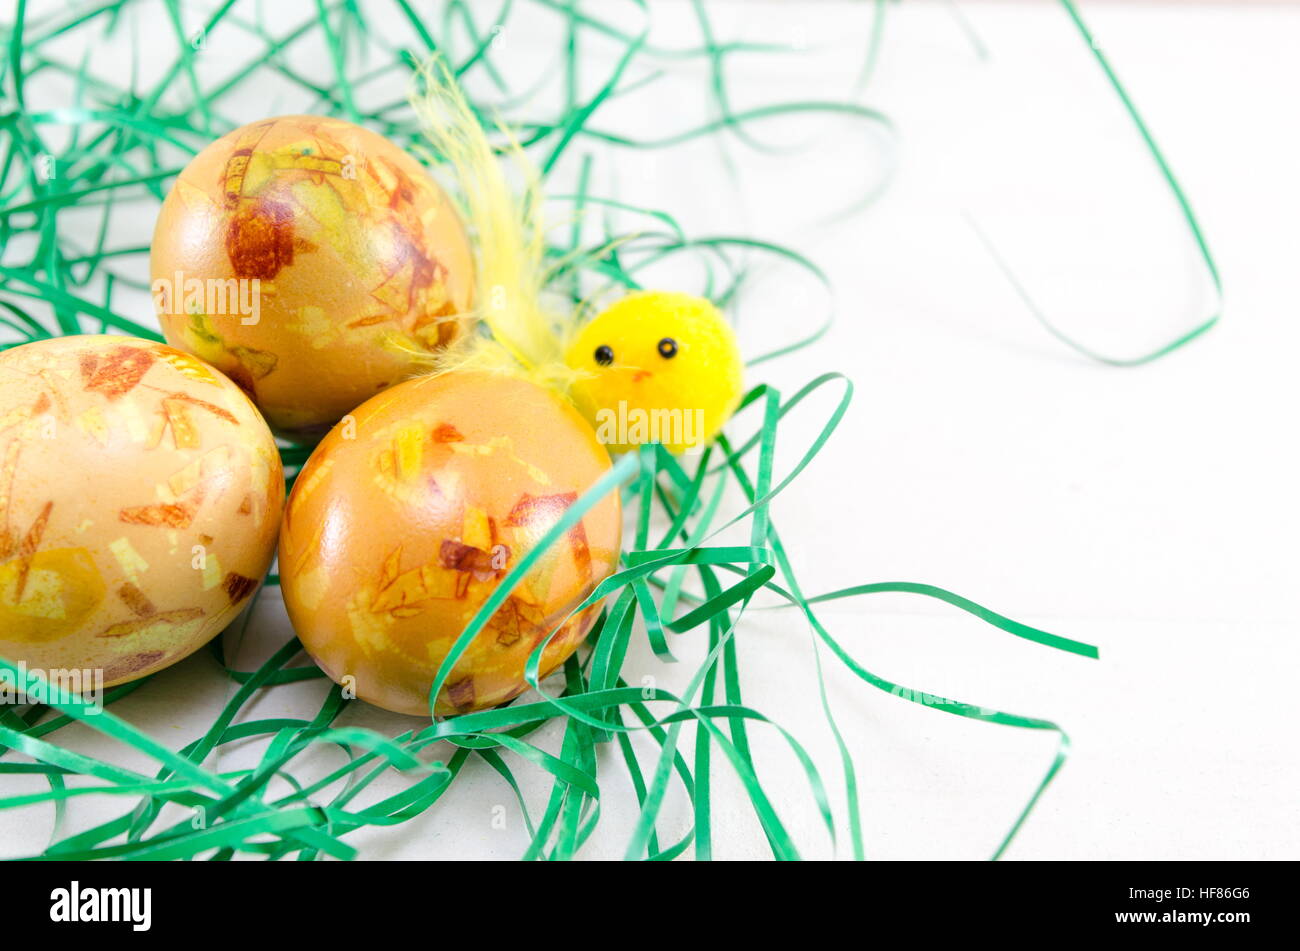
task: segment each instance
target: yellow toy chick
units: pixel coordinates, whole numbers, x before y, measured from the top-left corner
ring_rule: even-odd
[[[583,327],[566,351],[565,362],[578,373],[569,393],[596,430],[598,439],[612,451],[627,451],[645,442],[660,442],[672,453],[702,449],[717,433],[735,409],[742,395],[742,362],[733,329],[709,300],[675,292],[641,291],[619,300]]]
[[[733,330],[709,300],[680,293],[644,291],[628,295],[575,331],[573,313],[549,314],[542,304],[546,270],[544,230],[537,218],[543,202],[539,175],[517,142],[507,136],[503,150],[521,183],[518,195],[506,180],[498,157],[445,63],[435,57],[421,70],[422,85],[412,100],[434,159],[452,169],[464,215],[478,243],[475,314],[491,334],[466,334],[432,358],[433,373],[472,368],[516,375],[567,394],[593,425],[598,440],[613,452],[627,451],[645,443],[660,442],[673,454],[701,448],[716,435],[738,404],[742,394],[742,362]]]

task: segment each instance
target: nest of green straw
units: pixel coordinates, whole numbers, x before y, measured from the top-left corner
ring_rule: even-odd
[[[855,764],[822,688],[820,705],[837,745],[845,799],[832,803],[820,767],[794,736],[743,700],[736,642],[754,598],[762,592],[788,605],[812,643],[819,685],[824,651],[868,686],[953,715],[1058,735],[1057,753],[993,856],[1002,854],[1065,759],[1069,740],[1055,723],[910,690],[866,670],[820,621],[819,604],[892,591],[941,600],[1015,636],[1091,658],[1097,649],[1020,624],[943,589],[916,583],[867,584],[830,593],[806,594],[771,513],[771,503],[809,464],[836,430],[852,397],[848,379],[826,373],[787,398],[764,384],[747,394],[730,433],[698,457],[682,461],[653,446],[623,457],[511,573],[467,627],[440,671],[439,682],[532,562],[607,492],[621,491],[636,523],[620,569],[591,595],[605,606],[585,651],[567,661],[559,688],[538,682],[539,645],[526,674],[541,699],[428,722],[394,736],[339,722],[349,703],[337,685],[300,717],[250,718],[250,706],[267,691],[324,675],[314,667],[292,666],[302,650],[292,639],[253,672],[229,667],[219,638],[211,651],[232,683],[230,700],[201,735],[176,750],[107,710],[93,715],[78,697],[25,675],[49,702],[24,708],[0,707],[0,776],[37,773],[50,787],[37,793],[0,796],[0,810],[50,803],[57,827],[45,858],[354,857],[348,834],[365,826],[397,826],[434,808],[473,757],[486,762],[518,796],[530,840],[524,858],[570,858],[577,855],[600,821],[602,797],[617,794],[597,768],[600,745],[617,748],[636,797],[639,817],[624,851],[629,859],[711,858],[713,761],[719,754],[738,778],[775,858],[797,858],[801,852],[763,783],[750,741],[751,730],[775,730],[791,748],[831,841],[846,826],[853,857],[865,856]],[[731,135],[750,145],[748,122],[784,112],[823,112],[883,125],[883,115],[853,102],[784,102],[737,113],[729,99],[725,67],[733,56],[777,50],[716,39],[703,3],[696,3],[697,45],[667,49],[651,44],[644,23],[630,28],[576,3],[542,0],[519,4],[558,18],[564,41],[550,75],[564,91],[557,106],[539,106],[534,89],[511,90],[501,76],[494,42],[517,9],[507,0],[483,20],[484,6],[451,0],[426,20],[405,0],[392,0],[406,29],[403,37],[383,37],[370,28],[374,3],[339,0],[294,8],[301,22],[275,29],[260,19],[260,4],[224,0],[200,22],[187,22],[177,0],[163,2],[177,49],[159,78],[141,83],[133,27],[138,0],[108,0],[35,13],[19,0],[14,22],[5,26],[0,181],[0,344],[10,346],[55,335],[117,331],[159,340],[157,331],[126,316],[120,293],[146,291],[148,245],[114,243],[122,219],[152,218],[170,180],[200,147],[239,123],[223,112],[231,92],[271,79],[306,94],[310,111],[350,118],[408,145],[419,135],[404,95],[386,100],[375,91],[438,50],[462,79],[481,77],[498,95],[473,107],[509,128],[547,174],[579,142],[610,148],[670,148],[706,136]],[[668,210],[637,208],[589,191],[594,157],[585,153],[569,201],[574,211],[631,212],[653,227],[621,232],[612,213],[594,240],[580,226],[552,246],[552,289],[580,303],[596,286],[636,288],[644,268],[688,256],[704,268],[704,293],[725,306],[746,284],[751,256],[777,259],[826,282],[816,265],[786,248],[753,238],[689,236]],[[683,64],[703,63],[716,120],[683,132],[637,139],[598,128],[602,104]],[[641,670],[629,670],[629,644],[643,632],[655,654],[670,660],[672,638],[702,638],[708,654],[679,693],[644,685]],[[786,415],[820,390],[834,395],[833,409],[789,472],[775,472],[776,442]],[[218,36],[235,36],[251,51],[246,63],[215,82],[198,78],[197,52]],[[68,802],[83,796],[114,796],[126,804],[118,817],[77,834],[63,834]],[[621,50],[590,97],[580,96],[583,42],[592,36]],[[94,42],[133,50],[129,75],[114,83],[92,73],[84,51]],[[1179,188],[1107,63],[1093,48],[1179,201],[1212,273],[1214,266]],[[662,805],[674,786],[687,798],[694,821],[684,834],[662,838]],[[245,741],[262,743],[256,767],[221,772],[209,765],[222,746]],[[344,765],[311,782],[294,775],[298,764],[320,744],[343,752]],[[103,757],[60,746],[59,731],[78,721],[103,735]],[[543,813],[531,814],[515,773],[540,770],[551,784]],[[42,112],[28,107],[31,84],[55,81],[69,89],[66,106]],[[294,66],[293,51],[315,42],[329,55],[327,81]],[[108,757],[123,745],[157,765],[152,773],[120,766]],[[404,780],[400,792],[362,804],[365,790],[394,772]],[[862,78],[870,74],[886,4],[877,0]],[[750,362],[769,360],[817,340],[825,325]],[[312,446],[285,444],[283,454],[290,479]],[[563,724],[558,750],[534,736],[550,720]],[[723,520],[721,499],[730,492],[745,499],[741,514]],[[148,679],[107,691],[105,706],[151,684]],[[719,535],[748,530],[748,545],[723,544]],[[451,749],[445,762],[420,755],[439,742]]]

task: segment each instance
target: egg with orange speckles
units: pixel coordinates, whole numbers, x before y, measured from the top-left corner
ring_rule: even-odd
[[[160,211],[150,252],[154,302],[167,341],[217,367],[248,392],[273,428],[289,433],[320,433],[379,391],[428,368],[431,356],[459,337],[468,325],[474,279],[472,254],[464,226],[449,199],[421,164],[385,137],[340,119],[291,115],[251,123],[216,140],[197,155],[180,174]]]
[[[454,371],[406,382],[362,405],[321,442],[297,479],[286,508],[279,553],[282,590],[290,618],[305,648],[335,682],[354,685],[358,697],[395,712],[428,716],[432,681],[456,639],[500,582],[610,466],[609,455],[577,411],[557,393],[507,374]],[[525,662],[541,642],[557,631],[543,651],[540,673],[544,676],[579,647],[598,614],[599,603],[572,613],[617,566],[621,535],[619,499],[613,492],[596,503],[557,543],[549,546],[457,661],[434,706],[443,715],[499,705],[525,691]]]
[[[283,507],[284,479],[273,436],[253,405],[236,384],[193,357],[161,344],[122,336],[70,336],[31,343],[0,353],[0,656],[39,670],[101,670],[105,687],[132,680],[177,662],[220,633],[249,601],[270,566]]]

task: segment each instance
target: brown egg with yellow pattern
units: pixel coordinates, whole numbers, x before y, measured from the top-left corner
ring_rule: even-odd
[[[429,367],[428,357],[458,337],[467,325],[473,286],[472,254],[464,227],[447,196],[415,159],[384,137],[341,119],[292,115],[250,123],[211,143],[182,170],[160,211],[151,250],[154,304],[168,342],[215,365],[248,392],[273,428],[286,432],[322,432],[352,409],[380,391]]]
[[[158,343],[121,336],[70,336],[31,343],[0,353],[0,657],[44,670],[101,670],[105,687],[135,679],[177,662],[219,634],[248,602],[270,566],[283,507],[284,479],[273,436],[251,402],[231,381],[189,355]]]
[[[558,393],[507,375],[482,372],[453,372],[406,382],[364,404],[322,441],[296,480],[286,510],[279,551],[282,590],[292,623],[308,652],[334,681],[354,687],[358,697],[395,712],[428,716],[432,681],[454,642],[501,580],[610,467],[609,455],[577,411]],[[525,691],[524,668],[531,653],[556,627],[560,629],[544,650],[540,670],[543,677],[581,644],[598,613],[599,604],[567,617],[618,564],[621,532],[617,492],[600,500],[537,561],[459,659],[436,701],[435,713],[445,715],[498,705]]]

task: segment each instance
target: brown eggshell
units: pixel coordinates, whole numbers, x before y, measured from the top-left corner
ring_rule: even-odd
[[[155,305],[168,342],[217,366],[250,394],[274,429],[319,433],[374,394],[429,367],[429,356],[463,333],[471,303],[473,264],[466,231],[446,195],[414,158],[380,135],[342,120],[308,116],[286,116],[256,122],[231,132],[208,146],[182,171],[161,210],[150,251]]]
[[[132,680],[177,662],[220,633],[252,596],[270,565],[283,506],[284,483],[278,451],[266,424],[237,385],[194,358],[164,345],[120,336],[72,336],[31,343],[0,354],[0,657],[47,670],[102,669],[106,686]]]
[[[281,583],[288,613],[306,649],[336,682],[354,685],[358,697],[397,712],[427,716],[431,683],[449,648],[500,581],[580,496],[609,469],[609,455],[573,407],[554,392],[509,376],[477,372],[458,372],[408,381],[367,402],[324,439],[298,477],[286,509],[280,548]],[[438,698],[436,713],[448,714],[498,705],[524,691],[523,667],[537,644],[617,566],[620,537],[620,507],[616,492],[605,497],[534,566],[461,657]],[[543,652],[543,676],[570,655],[586,636],[599,608],[595,604],[569,620]]]

